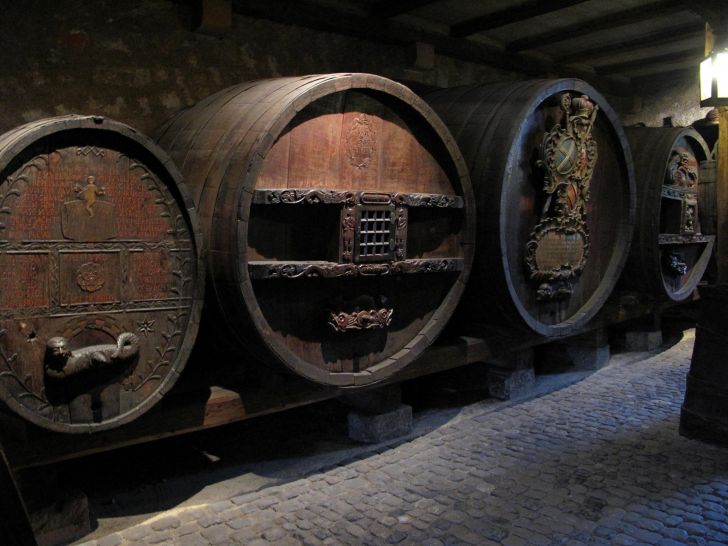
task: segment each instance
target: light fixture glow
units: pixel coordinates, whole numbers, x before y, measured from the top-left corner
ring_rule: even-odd
[[[700,63],[700,84],[701,106],[728,106],[728,49],[721,48],[714,51]]]

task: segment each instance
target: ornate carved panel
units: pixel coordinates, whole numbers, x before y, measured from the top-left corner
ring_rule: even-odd
[[[588,258],[590,242],[586,219],[590,183],[597,158],[597,144],[592,135],[592,130],[599,108],[586,96],[572,97],[570,93],[564,93],[560,99],[560,107],[563,113],[563,119],[545,134],[541,149],[541,158],[537,163],[545,171],[543,191],[546,198],[540,219],[532,231],[526,246],[525,261],[530,279],[538,283],[536,298],[540,301],[565,299],[571,295],[574,283],[583,271]]]
[[[394,310],[390,308],[380,308],[355,311],[350,313],[345,312],[331,313],[329,323],[332,328],[337,332],[342,333],[355,330],[364,330],[381,329],[390,326]]]
[[[297,189],[273,190],[259,189],[254,192],[253,204],[277,205],[282,204],[337,204],[352,206],[361,204],[368,205],[386,205],[393,204],[397,206],[435,208],[463,208],[464,204],[462,197],[457,195],[406,193],[397,193],[325,190],[317,189]]]
[[[170,190],[145,165],[115,149],[88,145],[60,147],[48,155],[32,157],[0,182],[0,348],[0,388],[22,408],[42,419],[64,425],[100,423],[128,412],[148,398],[173,369],[191,311],[196,263],[190,232],[180,208]]]

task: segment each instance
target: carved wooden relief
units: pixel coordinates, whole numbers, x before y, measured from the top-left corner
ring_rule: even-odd
[[[442,273],[459,271],[463,270],[463,260],[458,258],[445,258],[443,259],[416,259],[379,263],[364,263],[306,262],[285,263],[277,262],[250,262],[249,268],[253,279],[260,280],[285,278],[289,279],[304,278],[325,278],[371,276],[386,276],[407,274]]]
[[[537,164],[545,171],[543,191],[546,197],[540,220],[533,229],[526,245],[525,261],[530,279],[538,283],[536,298],[540,301],[560,300],[570,297],[575,282],[585,267],[588,258],[590,242],[586,219],[586,205],[589,199],[589,187],[597,157],[597,144],[592,135],[592,130],[599,108],[585,95],[572,98],[571,94],[565,92],[559,101],[564,118],[545,134],[541,149],[541,158]]]
[[[368,330],[385,328],[391,324],[393,314],[394,310],[390,308],[375,309],[355,311],[350,313],[345,312],[331,313],[329,323],[332,328],[337,332],[343,333],[354,330]]]
[[[665,173],[665,180],[662,189],[663,206],[660,213],[669,217],[662,220],[663,227],[671,232],[685,235],[700,235],[700,228],[698,218],[698,184],[699,174],[698,163],[693,152],[688,147],[676,146],[672,151]]]
[[[391,192],[391,193],[376,192],[344,191],[313,189],[299,189],[271,190],[262,189],[254,191],[253,203],[274,205],[281,204],[340,204],[350,206],[361,205],[384,205],[393,204],[397,206],[438,208],[463,208],[463,197],[456,195],[408,193]]]
[[[363,169],[368,167],[377,150],[376,133],[371,118],[365,114],[361,113],[352,122],[346,135],[347,150],[350,164],[359,169]]]
[[[63,425],[102,423],[130,411],[149,397],[173,369],[190,316],[193,299],[196,260],[190,232],[180,208],[167,186],[142,163],[114,149],[88,145],[63,147],[29,159],[0,182],[0,275],[4,279],[0,292],[0,388],[21,407],[42,420]]]
[[[256,189],[253,195],[253,204],[260,205],[340,206],[339,235],[339,262],[305,261],[288,262],[282,261],[252,261],[247,265],[251,278],[257,280],[385,276],[457,272],[464,268],[463,260],[458,258],[420,259],[407,259],[407,237],[410,206],[437,209],[462,209],[464,205],[463,197],[456,195],[360,191],[301,188],[282,189]],[[330,324],[339,332],[361,329],[385,328],[390,322],[379,308],[352,312],[333,311]],[[365,115],[356,118],[348,136],[350,157],[357,157],[357,166],[365,168],[367,160],[366,148],[370,138],[374,138]]]
[[[688,146],[678,145],[673,148],[668,161],[661,193],[660,221],[661,227],[660,244],[678,243],[683,245],[701,242],[704,238],[701,233],[698,217],[698,201],[699,173],[698,162],[693,151]],[[681,277],[689,273],[690,269],[683,256],[672,247],[665,247],[662,253],[663,269],[670,277]]]

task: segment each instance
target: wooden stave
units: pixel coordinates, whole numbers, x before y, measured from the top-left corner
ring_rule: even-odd
[[[489,305],[495,304],[508,327],[524,331],[534,331],[542,336],[556,338],[580,333],[598,312],[611,293],[626,263],[635,222],[636,204],[634,171],[631,153],[618,116],[601,94],[585,82],[577,79],[560,79],[507,82],[440,90],[428,94],[424,97],[446,123],[462,150],[470,171],[476,198],[476,208],[478,213],[477,246],[471,279],[464,301],[472,301],[490,296]],[[503,229],[503,211],[514,202],[505,179],[518,151],[513,144],[521,133],[521,124],[547,99],[558,92],[575,91],[590,96],[600,107],[600,113],[608,120],[608,128],[621,151],[626,181],[624,204],[625,214],[619,225],[619,240],[622,246],[610,258],[606,279],[583,306],[567,320],[551,325],[543,323],[529,313],[519,299],[518,291],[508,274],[509,265],[506,255],[509,234]],[[475,97],[471,110],[481,116],[478,124],[467,123],[452,114],[452,109],[468,95]],[[466,305],[460,315],[469,314],[482,323],[493,322],[493,317],[483,313],[481,309]],[[484,267],[492,256],[501,256],[500,267]],[[492,142],[498,146],[495,152],[486,149]],[[494,211],[493,202],[497,202],[496,214],[486,214]],[[484,180],[496,181],[485,185]],[[504,134],[498,139],[492,135]]]
[[[129,411],[102,422],[69,424],[52,421],[32,412],[13,398],[3,396],[1,401],[7,408],[34,425],[57,433],[86,434],[107,431],[128,423],[150,410],[175,384],[187,363],[197,336],[203,303],[204,289],[204,270],[201,252],[202,234],[192,200],[180,172],[167,154],[151,139],[127,125],[103,116],[70,114],[65,116],[41,119],[15,128],[0,136],[0,172],[4,172],[21,153],[43,139],[73,131],[85,131],[109,134],[122,139],[144,151],[154,163],[160,178],[167,179],[167,186],[180,207],[186,226],[189,230],[196,257],[194,269],[196,274],[194,292],[192,298],[190,316],[182,343],[176,352],[175,362],[152,395]],[[6,394],[0,389],[0,395]]]
[[[272,355],[289,370],[317,383],[347,388],[369,385],[386,379],[409,363],[436,338],[455,308],[468,278],[474,245],[474,208],[467,170],[451,136],[440,120],[425,103],[405,87],[385,78],[368,74],[343,73],[263,80],[243,84],[220,91],[193,108],[178,114],[157,130],[156,139],[176,160],[194,187],[195,195],[201,200],[205,199],[205,189],[211,180],[221,177],[217,194],[208,193],[208,200],[199,204],[206,240],[207,264],[214,308],[210,313],[229,324],[227,330],[237,333],[234,349],[242,347],[259,360],[267,363]],[[464,267],[445,299],[419,334],[404,349],[362,372],[338,372],[333,374],[314,368],[282,345],[269,342],[274,335],[258,305],[245,258],[247,235],[245,224],[248,220],[256,178],[268,150],[295,115],[311,103],[332,93],[350,89],[360,89],[380,92],[396,99],[423,119],[440,138],[442,145],[448,152],[458,177],[453,183],[460,188],[464,198],[465,225],[462,247]],[[241,102],[247,105],[238,122],[226,130],[225,136],[235,143],[222,146],[224,157],[208,155],[204,178],[190,174],[195,137],[188,134],[180,137],[179,126],[190,121],[205,108],[213,108],[205,124],[235,116],[237,107],[234,95],[223,109],[215,110],[214,102],[227,99],[234,89],[241,90],[240,95],[253,94],[254,99]],[[212,227],[214,223],[225,222],[237,218],[237,229],[226,232]],[[234,172],[246,172],[245,176],[239,181]]]
[[[708,266],[713,244],[708,243],[700,257],[691,265],[688,282],[678,290],[672,290],[666,285],[657,241],[660,231],[661,193],[666,167],[674,146],[682,137],[690,141],[698,163],[711,155],[706,142],[694,128],[668,127],[626,127],[625,131],[632,148],[638,187],[637,195],[638,219],[632,245],[621,284],[644,293],[649,297],[661,299],[666,298],[672,301],[683,301],[691,296]]]

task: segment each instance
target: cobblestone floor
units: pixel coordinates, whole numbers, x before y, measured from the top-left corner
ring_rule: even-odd
[[[86,544],[113,546],[124,544],[245,544],[249,546],[315,544],[505,545],[509,546],[563,544],[628,545],[728,544],[728,450],[685,439],[677,435],[678,421],[693,340],[689,333],[681,342],[661,354],[636,363],[611,366],[574,385],[539,398],[488,413],[482,403],[469,406],[456,419],[423,436],[396,447],[369,454],[299,480],[209,505],[167,512],[154,519]]]

